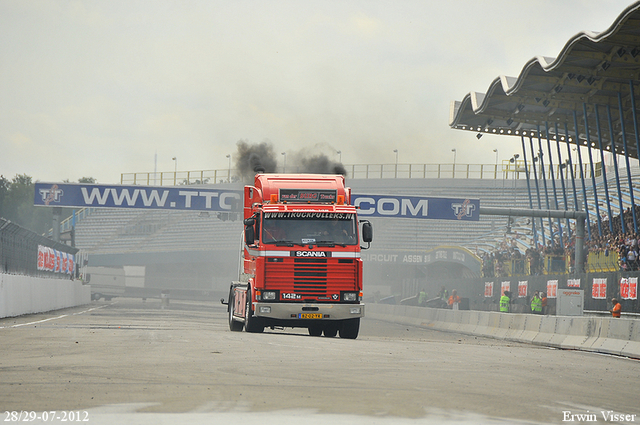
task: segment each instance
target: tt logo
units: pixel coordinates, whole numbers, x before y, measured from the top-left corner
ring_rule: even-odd
[[[60,198],[61,198],[63,194],[63,190],[58,187],[55,183],[50,189],[40,189],[39,192],[42,198],[42,200],[45,205],[49,205],[52,202],[60,202]]]
[[[459,221],[463,217],[472,217],[472,214],[475,209],[475,205],[471,204],[471,201],[467,199],[462,203],[455,203],[451,204],[452,209],[453,209],[456,216]]]

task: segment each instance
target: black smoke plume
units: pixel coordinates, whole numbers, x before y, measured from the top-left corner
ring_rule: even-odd
[[[267,141],[257,144],[251,144],[243,140],[237,142],[236,168],[245,180],[253,178],[256,173],[269,173],[280,172],[310,174],[340,174],[346,177],[347,173],[345,167],[339,162],[331,160],[326,154],[317,152],[318,146],[304,151],[292,152],[288,155],[288,159],[285,170],[277,168],[277,157],[273,145]],[[309,153],[310,150],[315,150],[315,153]]]
[[[272,145],[268,142],[264,142],[257,144],[250,144],[246,141],[240,140],[237,144],[236,168],[245,179],[252,179],[254,175],[261,172],[272,173],[276,172],[277,163],[276,156]]]
[[[296,158],[298,163],[299,163],[300,173],[329,174],[340,174],[344,176],[347,175],[345,167],[341,163],[331,160],[324,154],[317,154],[309,157],[299,156]]]

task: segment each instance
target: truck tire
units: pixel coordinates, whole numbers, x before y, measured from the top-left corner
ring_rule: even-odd
[[[341,338],[352,339],[356,339],[359,332],[360,318],[356,318],[354,319],[350,319],[343,321],[342,325],[339,332]]]
[[[337,335],[338,329],[337,325],[333,324],[330,324],[325,326],[323,332],[325,337],[334,337]]]
[[[245,322],[244,327],[246,332],[253,333],[262,333],[264,330],[264,326],[259,318],[253,317],[251,297],[251,292],[250,287],[247,290],[247,303],[245,311]]]
[[[234,301],[233,290],[231,290],[229,294],[228,302],[229,326],[230,331],[239,332],[243,330],[244,324],[235,320],[233,315],[234,313]]]
[[[308,329],[309,335],[317,337],[322,335],[323,329],[321,326],[310,326]]]

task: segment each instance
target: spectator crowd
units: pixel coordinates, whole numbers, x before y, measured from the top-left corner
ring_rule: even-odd
[[[552,223],[553,241],[544,246],[540,244],[536,247],[528,247],[523,255],[517,245],[518,234],[508,236],[492,251],[481,254],[483,277],[503,277],[512,274],[525,274],[538,275],[543,273],[544,258],[550,256],[556,258],[570,258],[569,264],[574,264],[575,256],[575,232],[572,226],[569,232],[563,227],[563,237],[561,242],[558,223]],[[607,215],[601,219],[602,234],[599,234],[597,223],[591,222],[591,239],[585,239],[585,262],[589,253],[597,253],[608,256],[612,253],[617,253],[619,260],[619,270],[624,271],[631,271],[640,270],[640,255],[638,235],[633,231],[634,227],[632,210],[628,208],[622,215],[625,225],[625,233],[622,232],[621,216],[615,216],[610,224]],[[636,217],[640,222],[640,206],[636,205]],[[505,265],[511,263],[510,267]]]

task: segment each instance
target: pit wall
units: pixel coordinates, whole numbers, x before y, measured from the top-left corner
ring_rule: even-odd
[[[519,313],[505,313],[469,310],[451,310],[397,305],[367,304],[365,317],[391,322],[450,332],[473,335],[565,349],[572,349],[625,356],[640,359],[640,320],[623,318],[572,316],[547,316]]]
[[[5,274],[0,274],[0,318],[18,316],[26,314],[38,313],[91,303],[90,285],[82,285],[82,281],[74,281],[67,279],[56,279]]]

